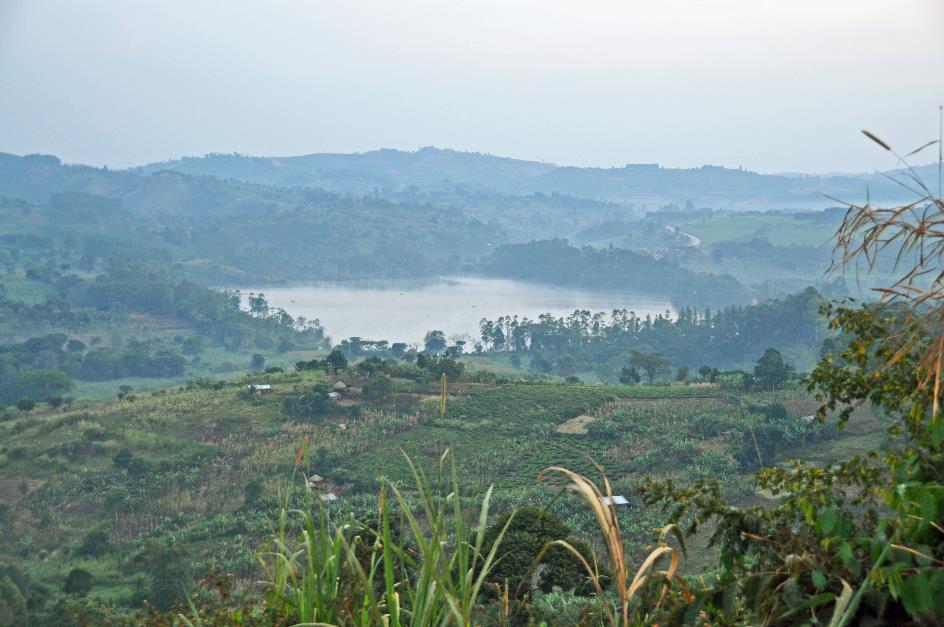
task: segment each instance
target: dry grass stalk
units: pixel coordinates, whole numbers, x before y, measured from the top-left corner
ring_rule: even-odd
[[[875,270],[883,253],[895,253],[894,271],[901,271],[900,277],[889,287],[874,288],[883,302],[904,304],[902,311],[896,311],[901,330],[889,339],[890,345],[899,346],[885,365],[892,366],[918,347],[922,350],[917,372],[919,392],[933,389],[932,421],[937,420],[944,356],[944,203],[940,188],[936,197],[908,163],[907,158],[942,140],[934,140],[902,157],[890,145],[869,131],[863,131],[864,135],[897,157],[904,174],[898,177],[886,176],[916,196],[913,202],[889,208],[875,207],[868,201],[862,205],[846,203],[847,211],[837,233],[831,272],[850,266],[855,268],[858,282],[860,261],[868,272]],[[923,348],[922,339],[929,336],[936,338]]]
[[[554,466],[544,469],[538,476],[539,480],[549,473],[562,474],[570,480],[572,487],[587,503],[593,512],[604,538],[613,575],[614,582],[620,601],[620,616],[613,612],[604,594],[598,562],[594,553],[592,566],[577,549],[567,542],[560,540],[547,544],[544,551],[554,545],[561,546],[571,552],[581,563],[589,576],[603,607],[607,612],[608,623],[615,626],[630,624],[630,603],[655,574],[660,576],[664,581],[655,610],[664,597],[678,570],[681,555],[679,550],[667,544],[666,540],[669,535],[675,535],[684,553],[684,539],[679,529],[674,525],[668,525],[660,530],[659,543],[649,554],[629,580],[630,567],[627,561],[616,508],[613,504],[613,494],[611,485],[601,467],[597,466],[601,473],[605,492],[601,491],[594,483],[582,475],[562,467]],[[669,567],[663,571],[655,571],[655,566],[664,558],[669,558]],[[608,504],[604,504],[605,496]]]

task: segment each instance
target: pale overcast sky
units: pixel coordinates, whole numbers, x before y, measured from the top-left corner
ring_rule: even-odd
[[[609,166],[641,161],[687,167],[707,163],[769,171],[869,171],[895,165],[857,133],[868,127],[900,148],[912,148],[938,135],[938,105],[944,102],[944,0],[584,0],[465,0],[314,0],[278,1],[121,0],[93,1],[0,0],[0,152],[57,154],[66,161],[118,167],[208,152],[236,152],[270,156],[434,145],[565,164]]]

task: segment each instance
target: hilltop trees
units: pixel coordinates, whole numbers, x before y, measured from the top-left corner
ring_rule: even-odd
[[[438,357],[424,353],[420,353],[417,357],[416,364],[417,367],[428,372],[434,379],[438,379],[444,373],[449,380],[455,380],[459,378],[464,371],[464,364],[448,357]]]
[[[254,293],[250,293],[247,300],[250,313],[255,316],[260,317],[266,317],[269,312],[269,305],[263,293],[256,295]]]
[[[794,369],[783,360],[781,353],[777,350],[773,348],[767,348],[764,353],[758,360],[754,368],[754,378],[761,387],[766,390],[775,390],[782,386],[789,378]]]

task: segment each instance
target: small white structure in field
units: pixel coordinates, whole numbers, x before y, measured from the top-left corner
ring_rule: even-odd
[[[314,474],[309,477],[308,482],[309,487],[312,488],[316,487],[317,484],[323,482],[324,478],[320,475]]]
[[[600,497],[600,500],[603,505],[610,506],[610,505],[617,506],[625,506],[629,505],[629,501],[625,497],[621,495],[615,495],[611,498],[606,496]]]
[[[328,503],[337,500],[338,496],[332,492],[319,495],[319,497],[322,501]]]
[[[249,393],[262,394],[272,393],[272,386],[269,384],[250,384],[246,386]]]
[[[333,389],[338,390],[343,390],[347,389],[347,385],[342,381],[338,381],[332,385]]]
[[[329,392],[328,395],[330,400],[335,401],[337,401],[341,399],[341,395],[339,393],[335,392]]]

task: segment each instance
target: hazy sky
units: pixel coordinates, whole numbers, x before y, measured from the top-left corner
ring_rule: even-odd
[[[577,165],[620,165],[630,162],[656,162],[670,166],[717,164],[766,171],[869,171],[895,164],[857,133],[867,127],[898,147],[910,149],[938,135],[938,105],[944,102],[944,0],[582,0],[465,0],[325,0],[267,1],[129,0],[88,1],[0,0],[0,152],[57,154],[65,160],[118,167],[181,156],[233,151],[263,155],[364,151],[380,147],[411,149],[429,145]]]

